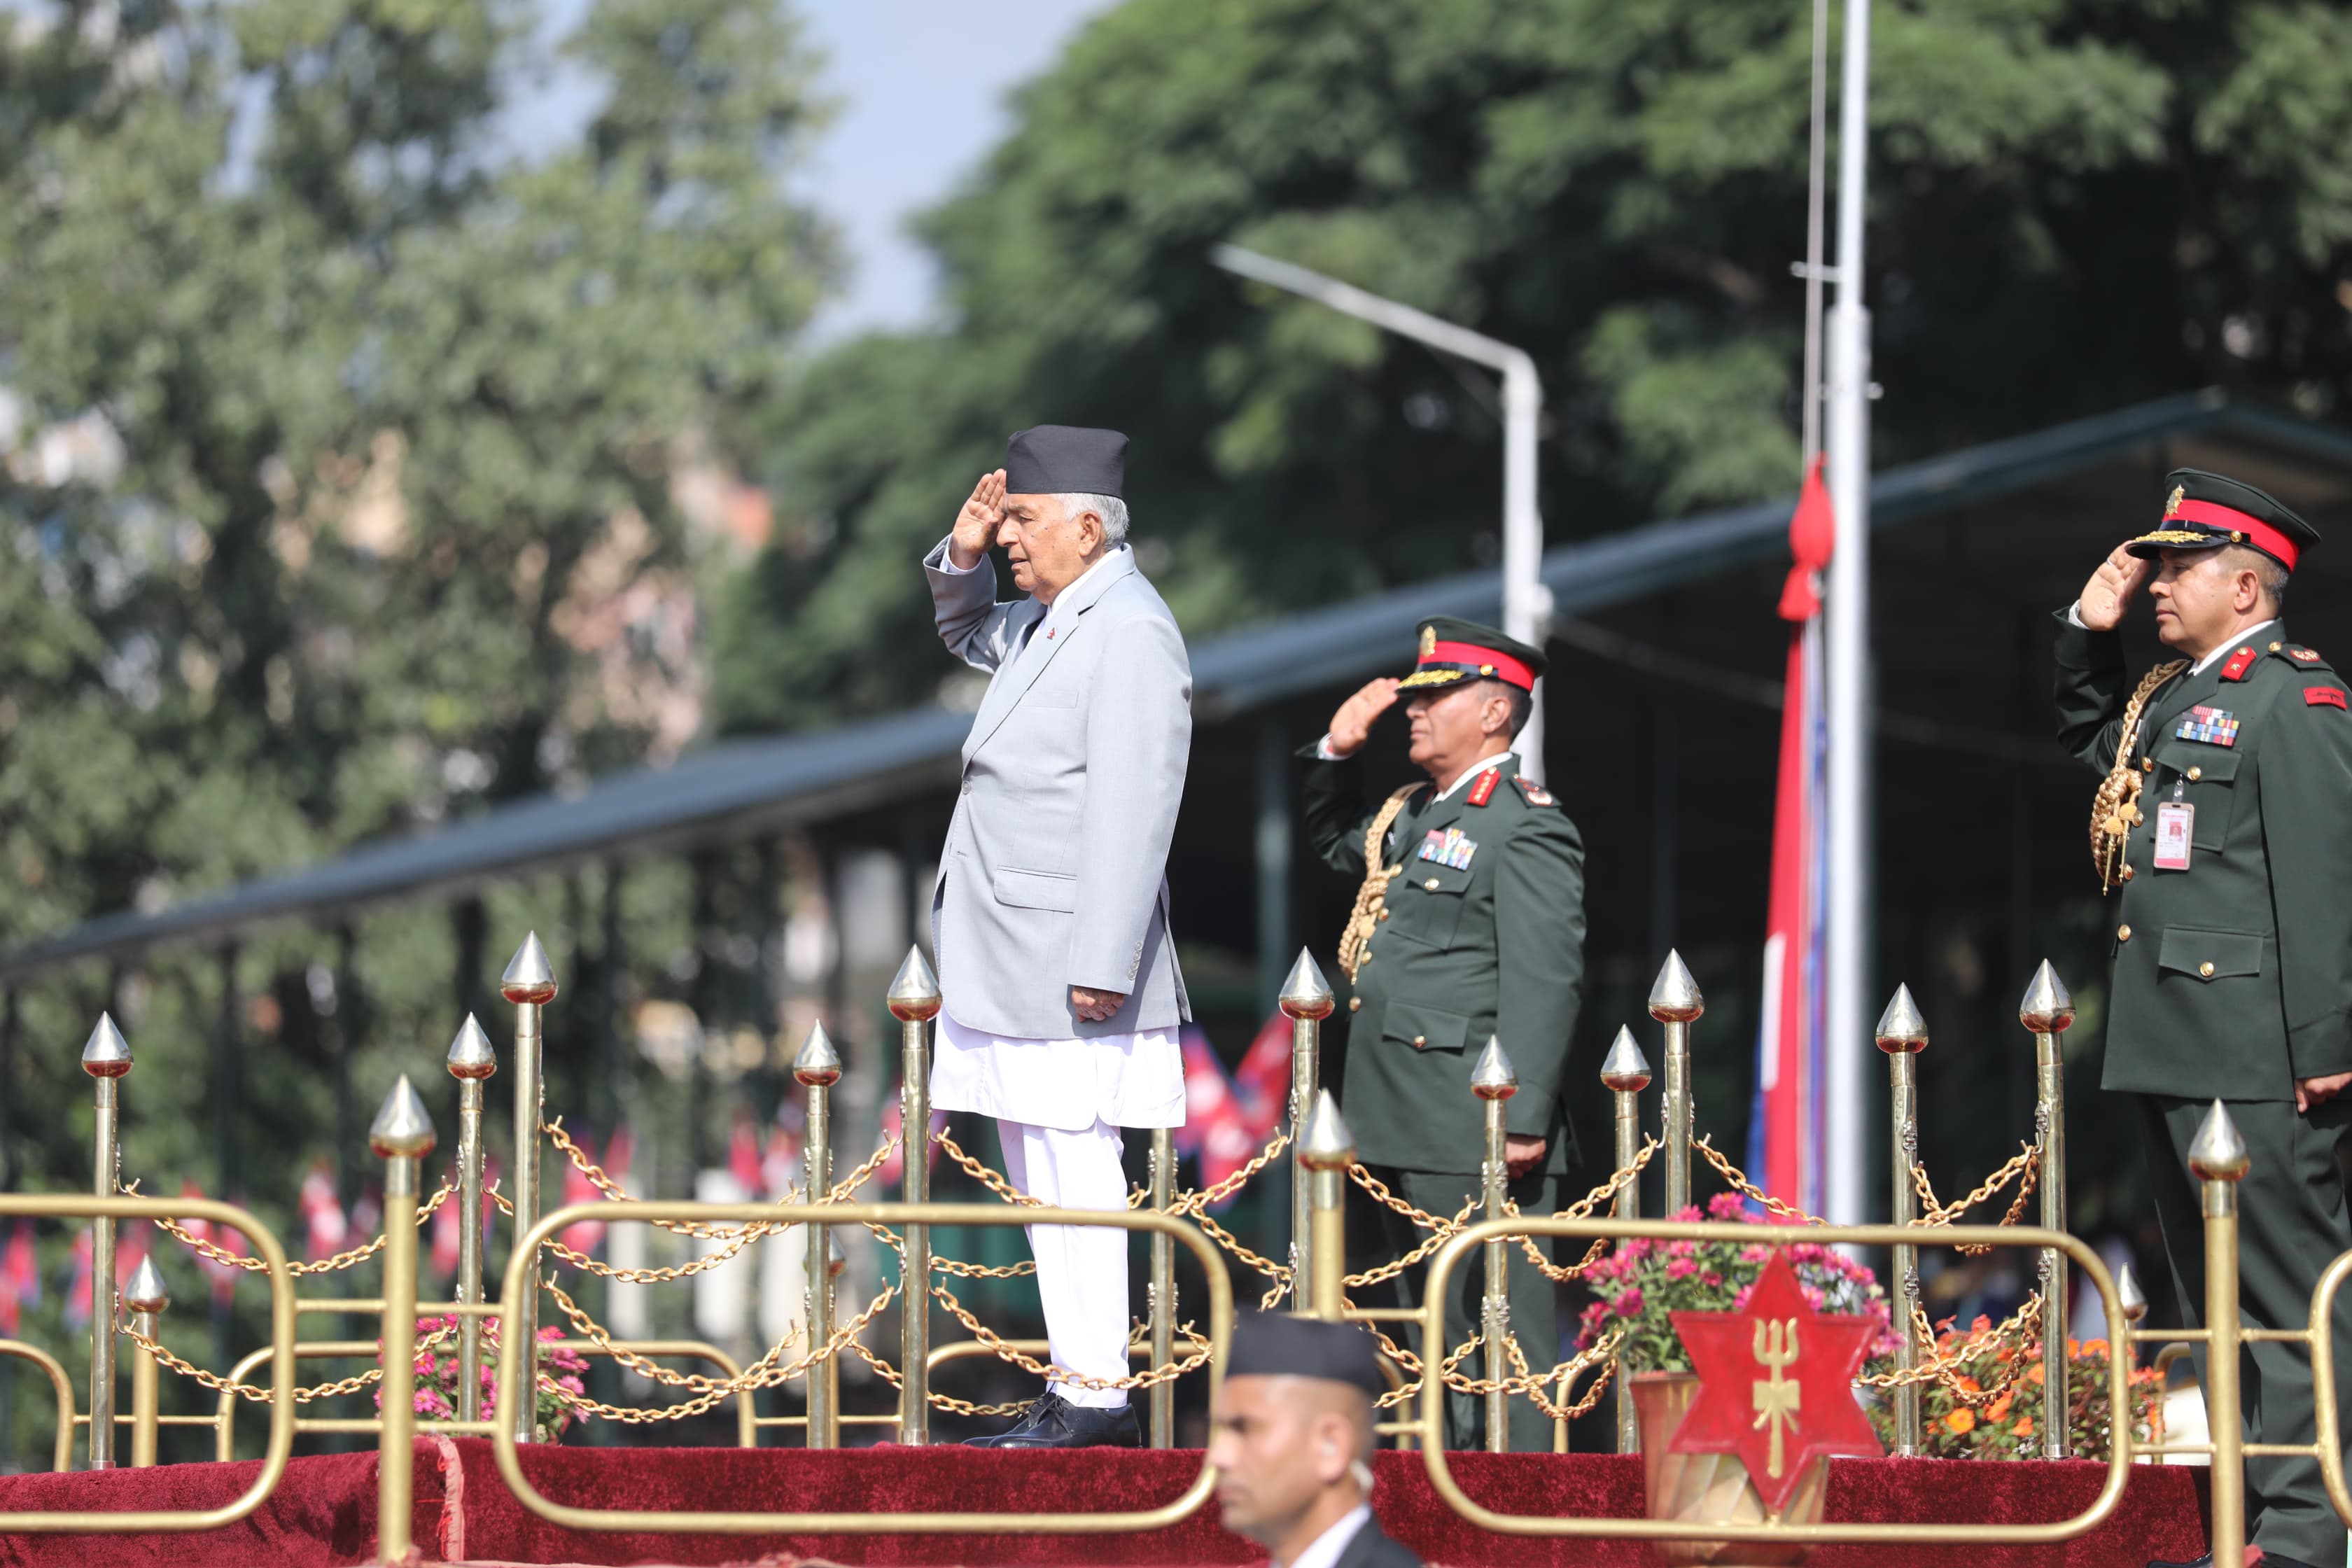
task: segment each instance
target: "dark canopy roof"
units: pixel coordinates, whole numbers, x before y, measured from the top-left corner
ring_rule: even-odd
[[[487,882],[622,854],[669,849],[883,805],[951,781],[971,717],[963,712],[925,708],[818,732],[714,743],[669,765],[614,775],[574,795],[550,794],[511,803],[436,830],[360,847],[334,859],[196,897],[153,912],[121,911],[0,955],[0,982],[81,959],[118,957],[159,942],[222,937],[268,921],[335,915],[392,899],[460,892]],[[2211,390],[2168,398],[1883,472],[1872,483],[1874,530],[2042,483],[2158,441],[2195,436],[2232,437],[2352,469],[2352,436],[2238,405]],[[1483,569],[1307,612],[1205,640],[1193,648],[1196,712],[1206,722],[1396,666],[1420,619],[1436,614],[1493,621],[1500,615],[1499,573]],[[1591,613],[1670,587],[1781,557],[1793,497],[1780,497],[1556,548],[1544,556],[1543,575],[1562,615]]]

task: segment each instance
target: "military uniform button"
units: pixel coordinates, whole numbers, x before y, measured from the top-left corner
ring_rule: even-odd
[[[1352,1013],[1359,1011],[1361,1005],[1361,996],[1351,996],[1349,1003],[1349,1010]]]
[[[1380,921],[1384,922],[1390,919],[1391,910],[1384,909],[1380,911],[1378,918]]]
[[[2201,777],[2201,766],[2191,766],[2188,771],[2186,776],[2191,782],[2199,781]]]
[[[2141,764],[2143,771],[2152,773],[2155,765],[2152,756],[2142,756]]]
[[[1426,1043],[1425,1037],[1417,1035],[1413,1038],[1412,1043],[1417,1048],[1423,1048]]]
[[[2129,924],[2125,924],[2118,927],[2116,936],[2118,942],[2129,942],[2132,932]]]
[[[1433,877],[1425,880],[1424,887],[1426,890],[1434,891],[1440,888],[1440,880]]]
[[[2276,641],[2268,644],[2268,651],[2272,653],[2277,653],[2282,650],[2283,643]]]
[[[2199,971],[2201,977],[2210,978],[2215,973],[2215,966],[2210,961],[2200,963]]]
[[[2121,868],[2120,875],[2121,880],[2127,881],[2132,879],[2135,874],[2134,869],[2127,862]]]

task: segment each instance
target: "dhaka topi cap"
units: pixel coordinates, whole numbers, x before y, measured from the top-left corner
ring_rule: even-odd
[[[1107,429],[1045,425],[1017,432],[1008,439],[1004,485],[1009,494],[1093,494],[1123,499],[1125,458],[1129,442],[1125,434]]]
[[[1542,651],[1489,626],[1453,617],[1433,617],[1423,622],[1418,630],[1417,660],[1413,672],[1402,679],[1399,689],[1441,689],[1480,679],[1495,679],[1530,692],[1548,663]]]
[[[2316,530],[2260,488],[2193,468],[2176,469],[2166,476],[2166,508],[2158,528],[2129,542],[2125,548],[2134,556],[2151,560],[2166,549],[2199,549],[2237,544],[2251,545],[2293,572],[2303,551],[2320,542]]]
[[[1225,1376],[1297,1376],[1339,1382],[1360,1388],[1370,1398],[1378,1399],[1387,1387],[1378,1363],[1378,1350],[1370,1335],[1359,1326],[1272,1312],[1256,1312],[1236,1321]]]

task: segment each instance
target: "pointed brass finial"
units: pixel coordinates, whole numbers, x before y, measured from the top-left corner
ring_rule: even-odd
[[[557,994],[557,982],[550,960],[535,931],[529,932],[505,970],[500,980],[501,994],[508,1002],[518,1005],[547,1003]]]
[[[1334,994],[1325,976],[1307,948],[1303,947],[1282,984],[1279,999],[1280,1011],[1293,1019],[1319,1019],[1328,1016],[1335,1009]]]
[[[151,1253],[142,1257],[128,1283],[122,1288],[122,1302],[131,1312],[160,1313],[170,1306],[169,1292]]]
[[[1515,1069],[1501,1047],[1497,1037],[1491,1036],[1475,1064],[1471,1079],[1474,1093],[1483,1100],[1507,1100],[1517,1094],[1518,1084]]]
[[[908,954],[891,982],[886,1001],[893,1016],[902,1022],[925,1022],[937,1016],[941,1008],[941,994],[935,973],[918,945],[910,945]]]
[[[438,1139],[426,1110],[406,1074],[401,1075],[383,1103],[368,1131],[372,1149],[381,1157],[421,1157],[433,1152]]]
[[[1298,1159],[1309,1170],[1342,1170],[1353,1163],[1355,1155],[1354,1140],[1329,1089],[1320,1089],[1299,1145]]]
[[[794,1060],[793,1069],[795,1079],[804,1086],[832,1086],[842,1077],[842,1061],[821,1022],[813,1023],[809,1035]]]
[[[80,1059],[84,1070],[93,1078],[110,1079],[128,1075],[133,1065],[132,1052],[109,1014],[103,1013],[86,1042]]]
[[[1653,1018],[1662,1022],[1692,1022],[1703,1015],[1705,999],[1677,950],[1671,950],[1657,976],[1648,1000],[1647,1009]]]
[[[2048,960],[2042,961],[2030,983],[2020,1006],[2020,1020],[2027,1029],[2038,1033],[2058,1033],[2069,1028],[2074,1017],[2074,1007],[2069,991],[2059,979]]]
[[[1877,1047],[1886,1054],[1915,1054],[1924,1049],[1929,1038],[1927,1026],[1906,984],[1899,984],[1897,990],[1882,1015],[1874,1031]]]
[[[2129,1261],[2125,1261],[2116,1276],[2117,1295],[2124,1318],[2127,1323],[2137,1324],[2146,1317],[2149,1305]]]
[[[1653,1079],[1650,1066],[1630,1029],[1622,1026],[1601,1068],[1601,1079],[1606,1088],[1617,1092],[1637,1092],[1646,1088]]]
[[[2236,1182],[2243,1177],[2251,1164],[2248,1148],[2221,1100],[2216,1098],[2187,1152],[2190,1173],[2200,1180]]]
[[[469,1014],[451,1044],[446,1056],[446,1067],[452,1077],[461,1079],[486,1079],[495,1074],[498,1065],[494,1048],[474,1016]]]

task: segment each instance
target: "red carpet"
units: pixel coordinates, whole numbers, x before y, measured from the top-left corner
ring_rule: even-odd
[[[1155,1506],[1179,1494],[1198,1467],[1197,1453],[1000,1454],[963,1450],[611,1449],[527,1448],[524,1467],[542,1491],[562,1503],[680,1509],[988,1510],[1020,1504],[1098,1510]],[[862,1564],[1245,1564],[1264,1556],[1216,1525],[1214,1501],[1181,1525],[1154,1534],[1081,1537],[719,1537],[616,1535],[561,1531],[528,1513],[499,1482],[487,1441],[420,1441],[414,1535],[429,1557],[489,1563],[792,1563],[805,1559]],[[110,1537],[0,1536],[0,1564],[69,1568],[340,1568],[372,1561],[375,1511],[374,1457],[360,1454],[296,1458],[278,1492],[244,1524],[205,1535]],[[1837,1521],[1950,1522],[2050,1520],[2081,1510],[2095,1493],[2105,1468],[2089,1464],[1839,1460],[1832,1470],[1829,1510]],[[2189,1559],[2202,1550],[2203,1470],[2141,1467],[2113,1521],[2061,1548],[1895,1551],[1868,1547],[1823,1550],[1819,1568],[2141,1568],[2151,1558]],[[1647,1568],[1638,1543],[1509,1538],[1475,1531],[1444,1508],[1427,1484],[1418,1455],[1382,1453],[1376,1505],[1384,1527],[1433,1563],[1458,1568],[1521,1565]],[[1638,1461],[1630,1458],[1456,1455],[1454,1471],[1474,1499],[1517,1512],[1638,1516],[1642,1509]],[[0,1478],[0,1510],[218,1506],[250,1483],[257,1463]]]

